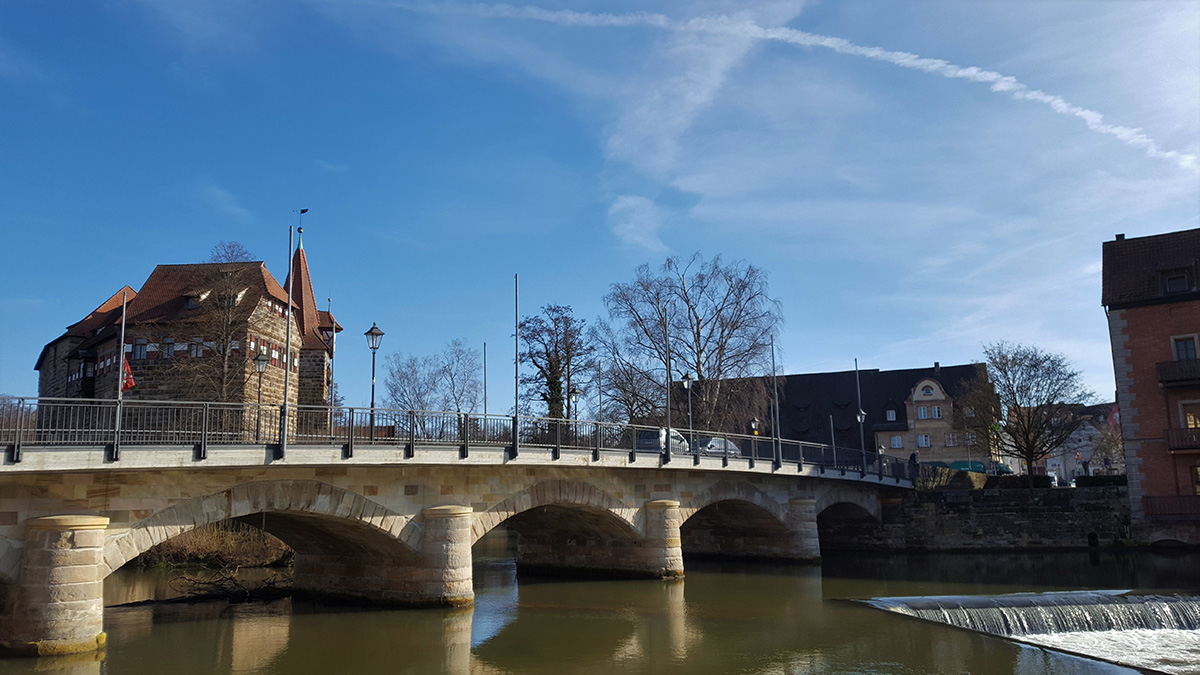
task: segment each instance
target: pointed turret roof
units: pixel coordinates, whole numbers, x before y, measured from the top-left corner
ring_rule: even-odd
[[[297,322],[299,326],[301,342],[301,349],[329,349],[320,333],[320,317],[312,285],[302,238],[302,227],[299,232],[299,242],[293,257],[287,281],[283,284],[285,291],[289,282],[292,284],[292,300],[297,309]]]

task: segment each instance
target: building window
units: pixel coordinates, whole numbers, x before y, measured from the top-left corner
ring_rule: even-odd
[[[163,338],[160,344],[160,358],[165,359],[171,359],[174,355],[174,349],[175,347],[173,338]]]
[[[973,446],[977,445],[977,438],[975,433],[971,432],[966,432],[965,436],[966,444],[969,446]]]
[[[1192,472],[1193,487],[1195,495],[1200,495],[1200,466],[1191,466]]]
[[[204,349],[204,344],[202,338],[193,338],[189,343],[188,350],[189,348],[189,356],[195,358],[203,357]]]
[[[957,434],[953,433],[947,433],[945,437],[945,447],[956,447],[958,444]]]
[[[902,436],[898,435],[892,435],[890,445],[894,449],[899,449],[903,448],[903,441]]]
[[[930,436],[926,434],[920,434],[917,438],[918,447],[923,448],[930,448]]]
[[[1164,274],[1164,287],[1167,294],[1183,293],[1188,291],[1189,287],[1186,272],[1170,272]]]
[[[896,421],[896,411],[893,409],[888,409],[886,412],[886,421]]]
[[[964,409],[964,415],[967,417],[975,417],[975,411],[973,407],[968,407]]]
[[[942,415],[941,406],[932,406],[932,417],[935,419],[941,419]]]
[[[1183,428],[1192,429],[1200,429],[1200,402],[1187,402],[1180,404],[1181,414],[1181,423]]]
[[[922,390],[922,394],[926,396],[932,396],[933,394],[933,390],[931,386],[925,386]]]
[[[147,340],[143,339],[137,339],[133,345],[132,358],[136,360],[147,358]]]
[[[1173,348],[1175,360],[1179,361],[1192,360],[1197,360],[1197,349],[1196,336],[1187,337],[1173,338]]]
[[[928,407],[924,406],[919,406],[917,409],[917,418],[923,420],[928,418]]]

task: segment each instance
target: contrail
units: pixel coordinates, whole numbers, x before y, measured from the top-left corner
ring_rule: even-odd
[[[1150,157],[1172,161],[1184,170],[1199,171],[1200,164],[1196,155],[1172,150],[1164,150],[1140,129],[1106,123],[1102,113],[1072,104],[1061,97],[1032,88],[1013,77],[972,66],[959,66],[940,59],[923,57],[911,53],[858,45],[841,38],[810,33],[786,27],[767,28],[750,21],[740,21],[722,17],[706,17],[679,22],[661,14],[640,13],[614,14],[556,10],[506,4],[458,4],[418,5],[406,3],[383,3],[421,13],[460,14],[488,18],[501,18],[543,22],[568,27],[619,27],[642,26],[671,31],[737,35],[807,47],[820,47],[840,53],[888,63],[904,68],[990,85],[991,91],[1010,94],[1013,98],[1045,104],[1056,113],[1079,118],[1093,131],[1113,137],[1130,147],[1142,150]]]

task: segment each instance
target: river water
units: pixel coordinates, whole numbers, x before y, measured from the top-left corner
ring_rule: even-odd
[[[820,567],[687,560],[685,580],[670,582],[519,579],[503,543],[476,546],[475,607],[457,610],[366,610],[320,606],[286,599],[263,603],[155,603],[106,608],[107,651],[102,655],[70,660],[30,659],[0,661],[0,673],[213,674],[455,673],[490,674],[686,674],[897,673],[1049,674],[1132,673],[1139,671],[1049,649],[886,612],[849,600],[901,596],[984,595],[1090,589],[1196,589],[1200,584],[1200,555],[1058,553],[1036,554],[827,555]],[[113,605],[172,594],[165,575],[121,569],[106,583],[106,603]],[[1137,636],[1120,649],[1163,652],[1157,664],[1167,672],[1200,673],[1200,666],[1186,653],[1168,654],[1175,640],[1162,644]]]

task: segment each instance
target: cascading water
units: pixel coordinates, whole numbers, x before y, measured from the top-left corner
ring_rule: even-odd
[[[1200,594],[1151,594],[1126,591],[1072,591],[1045,593],[1027,593],[992,596],[941,596],[876,598],[866,602],[874,607],[923,619],[1091,657],[1115,663],[1170,673],[1200,673]]]
[[[869,603],[874,606],[929,620],[996,635],[1007,636],[1070,632],[1149,629],[1200,630],[1200,596],[1184,595],[1148,595],[1117,591],[1077,591],[1039,594],[1016,594],[997,596],[948,596],[875,599]]]

